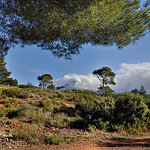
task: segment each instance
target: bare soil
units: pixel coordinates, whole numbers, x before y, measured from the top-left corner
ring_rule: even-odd
[[[118,137],[110,137],[102,138],[104,137],[86,139],[86,138],[75,142],[69,143],[68,144],[63,142],[59,145],[45,145],[26,147],[26,146],[15,148],[17,150],[150,150],[150,136],[145,136],[143,137],[128,137],[124,138]],[[11,148],[7,148],[6,148],[2,150],[6,150]],[[13,149],[13,148],[10,149],[14,150]]]

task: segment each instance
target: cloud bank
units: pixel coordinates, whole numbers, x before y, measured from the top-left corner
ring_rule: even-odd
[[[54,80],[54,84],[57,86],[65,86],[65,90],[72,89],[80,89],[91,90],[95,90],[96,92],[98,85],[99,87],[99,83],[98,79],[91,74],[89,75],[83,75],[71,74],[67,74],[69,75],[65,75],[64,78],[56,80],[55,82]]]
[[[126,91],[130,91],[136,88],[139,89],[140,89],[141,85],[143,85],[149,94],[150,92],[150,63],[146,63],[132,64],[128,64],[125,63],[121,64],[120,70],[117,71],[115,80],[117,84],[116,85],[115,87],[114,85],[114,90],[117,91],[121,92]]]
[[[124,63],[120,65],[120,69],[116,71],[116,75],[115,79],[116,85],[111,87],[115,92],[119,92],[130,91],[136,88],[140,89],[141,85],[143,85],[148,93],[150,93],[150,63],[129,64],[128,64]],[[62,79],[55,80],[54,83],[57,86],[65,86],[66,91],[67,90],[70,89],[79,89],[92,90],[97,91],[98,86],[100,85],[100,81],[94,76],[92,74],[86,75],[68,74],[69,75],[65,75]]]

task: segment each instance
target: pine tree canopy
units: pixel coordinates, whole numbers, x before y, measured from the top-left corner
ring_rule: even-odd
[[[150,3],[149,0],[141,7],[140,3],[143,0],[62,0],[0,0],[0,52],[2,57],[7,54],[8,49],[17,44],[20,44],[21,46],[28,45],[36,45],[41,48],[46,50],[50,50],[55,56],[60,57],[64,57],[70,59],[72,55],[79,54],[81,49],[84,44],[88,44],[106,46],[116,45],[119,48],[121,48],[137,41],[149,31],[150,24],[149,7]]]

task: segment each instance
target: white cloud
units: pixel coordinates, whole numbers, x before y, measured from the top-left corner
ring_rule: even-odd
[[[116,85],[110,87],[116,92],[121,92],[130,91],[135,88],[136,88],[140,89],[141,85],[143,85],[148,93],[150,93],[150,63],[129,64],[128,64],[125,63],[121,64],[120,69],[116,72],[116,76],[115,79]],[[55,80],[54,83],[56,86],[63,86],[67,87],[64,89],[79,89],[92,90],[97,91],[98,86],[101,84],[99,80],[94,76],[92,74],[86,75],[68,74],[69,75],[65,75],[62,79]]]
[[[97,90],[98,85],[99,87],[99,83],[98,79],[91,74],[89,75],[83,75],[71,74],[67,74],[69,75],[65,75],[64,78],[56,80],[55,82],[54,80],[54,84],[57,86],[65,86],[65,89],[78,89],[93,90]]]
[[[149,94],[150,88],[150,63],[146,63],[132,64],[128,64],[124,63],[122,64],[121,65],[121,69],[117,71],[115,79],[116,83],[117,83],[115,87],[114,85],[114,90],[120,92],[127,91],[125,90],[130,91],[135,88],[136,88],[140,89],[141,85],[143,85]]]
[[[31,69],[30,72],[33,73],[39,73],[41,71],[38,69]]]

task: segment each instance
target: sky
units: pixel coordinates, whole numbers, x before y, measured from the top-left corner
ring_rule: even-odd
[[[35,46],[26,46],[22,49],[20,46],[16,46],[10,49],[5,59],[6,63],[6,68],[12,72],[11,77],[18,80],[19,84],[26,84],[30,82],[34,85],[38,86],[39,82],[38,83],[37,77],[43,74],[48,73],[52,75],[55,86],[66,86],[66,89],[74,89],[72,88],[81,89],[92,90],[97,91],[97,87],[100,85],[100,81],[96,77],[92,75],[92,71],[101,68],[105,66],[110,67],[112,71],[116,73],[115,81],[117,84],[111,87],[115,92],[119,92],[130,91],[135,88],[140,89],[141,85],[143,85],[148,93],[150,93],[150,35],[149,33],[144,37],[143,37],[138,41],[136,45],[131,45],[126,47],[122,50],[118,50],[117,47],[113,46],[109,47],[99,46],[84,45],[84,46],[79,55],[74,55],[72,60],[66,60],[63,58],[58,58],[52,55],[51,51],[43,50]]]

